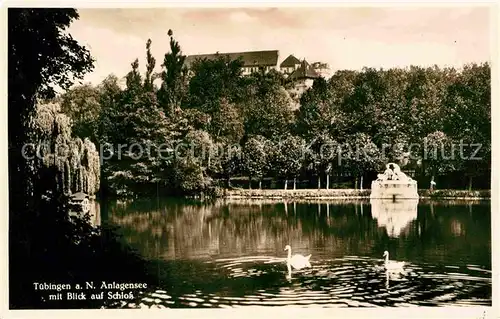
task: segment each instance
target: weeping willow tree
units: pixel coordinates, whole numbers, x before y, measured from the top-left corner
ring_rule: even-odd
[[[37,145],[35,161],[38,169],[42,174],[51,174],[52,182],[54,182],[57,190],[66,194],[78,192],[84,192],[90,195],[94,194],[99,190],[100,174],[100,166],[99,155],[94,144],[87,137],[83,140],[78,137],[72,136],[72,124],[70,118],[61,112],[60,104],[54,103],[42,103],[37,106],[37,111],[35,119],[35,124],[39,134],[39,139]]]

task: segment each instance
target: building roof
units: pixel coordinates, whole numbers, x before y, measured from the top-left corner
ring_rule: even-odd
[[[292,67],[296,65],[301,63],[301,61],[293,55],[289,55],[280,65],[280,67]]]
[[[317,72],[316,72],[305,60],[301,62],[301,66],[291,73],[289,77],[291,79],[295,79],[314,78],[318,78],[319,76]]]
[[[257,66],[276,66],[278,61],[279,51],[277,50],[269,50],[265,51],[250,51],[244,52],[222,53],[207,54],[193,55],[187,56],[185,60],[185,65],[189,68],[195,60],[200,59],[206,59],[210,60],[215,59],[219,56],[229,56],[230,60],[235,60],[241,58],[244,64],[243,65],[244,67]]]
[[[88,198],[88,195],[82,192],[78,192],[76,193],[75,193],[71,195],[71,199],[75,201],[80,201],[86,199],[84,198]]]

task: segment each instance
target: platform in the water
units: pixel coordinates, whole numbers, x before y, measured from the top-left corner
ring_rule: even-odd
[[[371,193],[370,198],[375,199],[390,199],[394,200],[405,199],[418,199],[419,197],[417,190],[417,185],[416,181],[412,180],[401,181],[399,180],[391,180],[379,181],[377,180],[372,182]]]

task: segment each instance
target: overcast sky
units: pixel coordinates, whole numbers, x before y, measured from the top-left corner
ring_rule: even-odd
[[[488,7],[437,7],[350,8],[255,8],[249,9],[237,8],[177,9],[173,8],[137,9],[79,9],[80,19],[72,24],[69,31],[80,43],[87,46],[96,60],[94,72],[86,76],[85,82],[98,83],[111,72],[122,78],[130,69],[130,62],[139,57],[142,71],[145,66],[145,43],[149,37],[152,41],[152,51],[157,61],[158,71],[168,48],[167,30],[171,28],[185,55],[217,52],[235,52],[251,50],[280,50],[280,62],[290,54],[310,62],[320,61],[329,63],[333,70],[342,69],[359,69],[365,66],[387,68],[397,66],[421,65],[458,66],[472,62],[490,61],[490,16]]]

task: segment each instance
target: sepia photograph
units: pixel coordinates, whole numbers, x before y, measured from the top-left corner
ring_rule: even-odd
[[[288,309],[350,308],[416,309],[452,307],[490,309],[493,305],[492,198],[492,77],[494,9],[493,5],[370,5],[234,6],[120,7],[118,2],[115,7],[6,7],[7,102],[8,228],[8,311],[52,309],[158,309],[243,308]],[[487,318],[481,310],[474,318]]]

